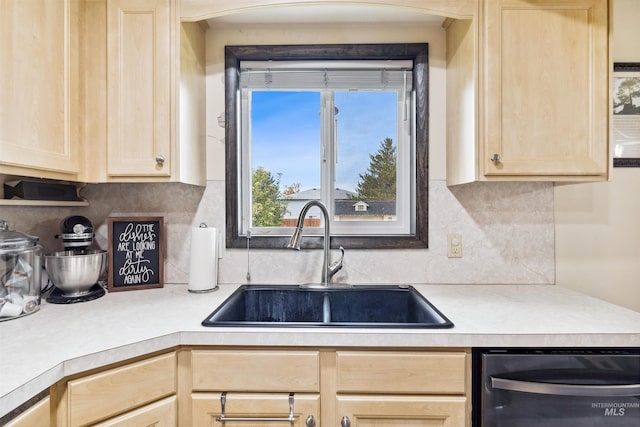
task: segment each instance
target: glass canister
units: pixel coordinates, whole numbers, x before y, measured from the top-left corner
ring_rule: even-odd
[[[38,243],[39,238],[15,231],[10,230],[6,221],[0,220],[0,322],[36,312],[40,308],[41,294],[42,248]]]

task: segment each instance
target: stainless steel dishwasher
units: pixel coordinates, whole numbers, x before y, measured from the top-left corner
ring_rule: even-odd
[[[573,350],[559,349],[555,350],[545,349],[475,349],[474,356],[473,426],[479,427],[640,427],[640,348],[627,349]]]

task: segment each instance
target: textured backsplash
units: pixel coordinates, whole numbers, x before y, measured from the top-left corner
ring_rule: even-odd
[[[478,183],[448,188],[443,181],[431,180],[429,190],[429,250],[347,250],[343,269],[334,278],[335,282],[362,283],[519,283],[551,284],[555,279],[553,183]],[[92,221],[96,229],[96,244],[106,250],[107,230],[105,219],[109,216],[163,216],[166,228],[165,284],[186,283],[188,278],[191,227],[203,222],[219,228],[222,235],[225,221],[224,181],[209,181],[206,188],[177,184],[109,184],[89,185],[83,194],[90,202],[90,206],[77,208],[43,207],[0,207],[0,219],[6,219],[14,229],[39,236],[45,252],[61,250],[61,242],[53,237],[60,232],[60,220],[69,215],[84,215]],[[251,250],[249,266],[253,283],[302,283],[319,281],[323,251]],[[244,283],[247,271],[247,250],[223,250],[219,262],[219,283]],[[447,233],[462,234],[463,258],[447,258]]]

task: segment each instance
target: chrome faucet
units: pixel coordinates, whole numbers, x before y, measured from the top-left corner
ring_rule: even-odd
[[[344,252],[344,248],[340,245],[341,256],[339,260],[330,266],[330,224],[328,212],[325,206],[320,202],[316,200],[312,200],[304,205],[298,217],[296,228],[288,243],[287,248],[299,250],[302,237],[302,232],[306,215],[311,207],[315,206],[321,209],[324,219],[324,250],[321,285],[329,287],[332,278],[343,266]]]

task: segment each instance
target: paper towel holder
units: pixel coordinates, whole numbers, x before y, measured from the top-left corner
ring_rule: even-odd
[[[194,243],[196,239],[194,234],[192,231],[192,236],[190,266],[190,272],[188,288],[188,292],[196,294],[202,294],[219,290],[219,286],[217,282],[217,270],[218,256],[217,252],[218,248],[217,236],[215,228],[213,230],[213,245],[209,246],[210,251],[208,251]],[[194,284],[193,279],[194,274],[200,277],[204,275],[206,276],[211,275],[211,282],[213,282],[213,287],[202,288],[200,284]],[[199,264],[197,258],[194,253],[196,250],[203,251],[205,256],[213,257],[213,263],[209,262],[203,262]],[[206,223],[202,222],[195,230],[200,230],[209,228]],[[202,244],[201,240],[199,243]]]

